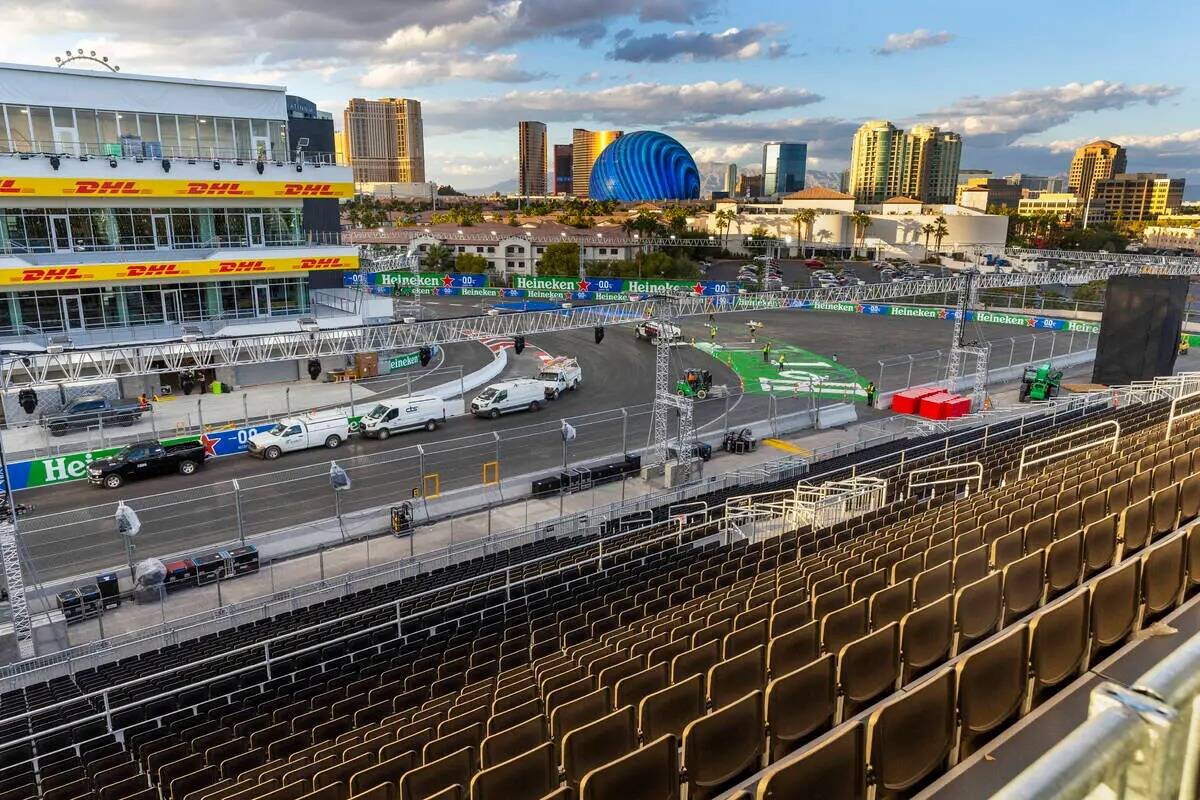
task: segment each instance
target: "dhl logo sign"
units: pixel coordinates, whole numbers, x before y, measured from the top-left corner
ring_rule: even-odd
[[[222,274],[233,273],[265,272],[273,270],[265,264],[263,260],[239,260],[237,261],[224,261],[220,262],[217,272]]]
[[[195,196],[245,196],[251,193],[244,189],[240,182],[206,182],[189,182],[185,194]]]
[[[264,273],[298,273],[320,270],[352,270],[358,268],[358,256],[323,256],[319,257],[300,257],[188,261],[182,262],[155,262],[128,264],[94,264],[54,267],[28,267],[13,269],[0,269],[0,286],[7,285],[49,284],[143,280],[167,280],[176,281],[182,278],[196,278],[245,275],[256,275]]]
[[[304,198],[347,198],[353,196],[353,184],[349,182],[290,182],[257,180],[252,173],[246,177],[238,175],[236,180],[198,180],[147,178],[31,178],[0,175],[0,196],[13,195],[52,197],[115,197],[130,196],[171,198],[183,197]]]
[[[324,257],[320,258],[300,258],[300,268],[306,270],[314,270],[344,268],[346,267],[345,263],[342,257]]]
[[[106,196],[123,195],[137,195],[145,193],[139,188],[137,180],[79,180],[74,182],[74,190],[69,194],[82,195],[102,195]]]
[[[180,264],[172,263],[153,263],[151,264],[135,264],[126,268],[126,276],[130,278],[148,278],[187,275],[188,273],[180,268]]]
[[[326,183],[288,183],[284,185],[283,196],[294,197],[336,197],[341,196],[340,192],[336,191],[334,184]]]
[[[19,270],[18,283],[67,282],[89,280],[92,276],[84,272],[82,268],[74,267],[51,267],[49,268],[28,268]]]

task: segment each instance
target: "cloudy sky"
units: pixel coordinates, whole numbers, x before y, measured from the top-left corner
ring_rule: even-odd
[[[756,162],[761,140],[778,139],[809,142],[810,169],[839,170],[848,161],[851,132],[865,119],[886,118],[902,125],[928,121],[964,134],[963,167],[1045,174],[1064,173],[1075,145],[1102,136],[1127,145],[1130,170],[1167,172],[1188,178],[1188,197],[1200,197],[1200,70],[1194,69],[1195,32],[1200,24],[1200,5],[1192,0],[1159,0],[1152,13],[1134,12],[1128,3],[1105,0],[1012,0],[1003,4],[850,0],[832,4],[797,0],[155,0],[1,0],[0,60],[47,64],[65,48],[85,47],[107,54],[126,71],[281,84],[339,116],[349,97],[405,96],[423,101],[429,177],[464,188],[481,188],[516,176],[516,121],[535,118],[550,125],[551,142],[568,142],[571,127],[665,130],[678,138],[702,161]]]

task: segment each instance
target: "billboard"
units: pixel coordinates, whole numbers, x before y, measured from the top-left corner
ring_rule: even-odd
[[[36,178],[30,177],[0,177],[0,198],[12,197],[153,198],[196,198],[200,197],[277,199],[286,198],[348,198],[354,195],[353,182],[234,180],[190,180],[133,178],[111,179]]]
[[[0,269],[0,285],[26,285],[169,279],[184,277],[234,277],[257,274],[333,270],[355,270],[359,267],[357,254],[313,257],[253,258],[217,259],[182,261],[159,259],[135,263],[99,263],[64,266],[46,266]]]

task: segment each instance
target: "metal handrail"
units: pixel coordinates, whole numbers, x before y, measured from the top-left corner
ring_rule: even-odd
[[[1115,420],[1107,420],[1045,440],[1033,443],[1022,448],[1018,467],[1017,480],[1023,479],[1026,467],[1035,465],[1107,444],[1111,442],[1110,453],[1115,454],[1121,434],[1121,425]],[[1065,449],[1031,459],[1027,459],[1027,454],[1033,449],[1043,447],[1061,441],[1075,439],[1091,431],[1112,427],[1113,433],[1095,441],[1071,446]]]
[[[996,795],[997,800],[1084,800],[1105,786],[1110,797],[1152,800],[1195,800],[1198,766],[1200,759],[1200,733],[1196,724],[1196,704],[1200,697],[1200,635],[1194,636],[1127,687],[1107,681],[1092,691],[1089,718],[1002,788]]]

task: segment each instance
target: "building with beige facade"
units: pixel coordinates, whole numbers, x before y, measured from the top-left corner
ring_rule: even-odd
[[[1094,198],[1103,202],[1114,220],[1118,219],[1125,222],[1141,221],[1155,219],[1160,215],[1169,213],[1182,204],[1185,182],[1184,178],[1172,178],[1160,173],[1122,173],[1094,183]]]
[[[518,126],[518,152],[519,159],[518,194],[522,196],[545,196],[547,192],[546,178],[547,174],[547,129],[545,123],[533,121],[519,121]]]
[[[931,203],[949,203],[953,201],[960,171],[961,137],[956,133],[941,130],[934,126],[917,125],[907,132],[884,120],[873,120],[862,125],[854,135],[848,179],[848,190],[861,203],[881,203],[890,197],[907,196]]]
[[[1109,140],[1096,140],[1077,149],[1072,160],[1067,181],[1067,191],[1086,200],[1093,197],[1095,183],[1126,171],[1127,156],[1123,147]]]
[[[1057,218],[1060,225],[1067,226],[1090,224],[1109,221],[1108,211],[1103,201],[1095,200],[1088,201],[1073,193],[1040,192],[1020,199],[1017,207],[1019,216],[1039,216],[1051,214]]]
[[[589,186],[592,169],[601,152],[611,143],[623,135],[623,131],[591,131],[579,128],[573,130],[572,143],[572,194],[578,198],[587,198],[589,194]]]
[[[984,211],[996,207],[1016,209],[1024,193],[1021,187],[1001,178],[972,178],[965,184],[957,185],[955,192],[955,200],[956,204]]]
[[[401,98],[383,98],[376,100],[350,99],[344,114],[345,147],[351,164],[355,182],[384,183],[424,183],[425,170],[421,105],[417,100]]]
[[[950,204],[928,204],[912,198],[897,196],[875,204],[858,204],[853,195],[821,187],[812,187],[783,197],[776,201],[729,199],[716,200],[714,212],[698,219],[698,225],[717,235],[728,236],[731,249],[755,227],[760,227],[786,244],[788,250],[798,255],[802,250],[846,250],[856,242],[852,215],[857,211],[866,212],[872,220],[866,234],[866,246],[880,254],[911,258],[925,257],[923,225],[933,223],[939,217],[944,218],[949,232],[943,240],[943,251],[957,251],[976,246],[1003,246],[1006,238],[1008,217]],[[817,215],[810,232],[794,218],[800,209],[813,209]],[[728,231],[718,226],[715,211],[732,210],[735,218]]]

